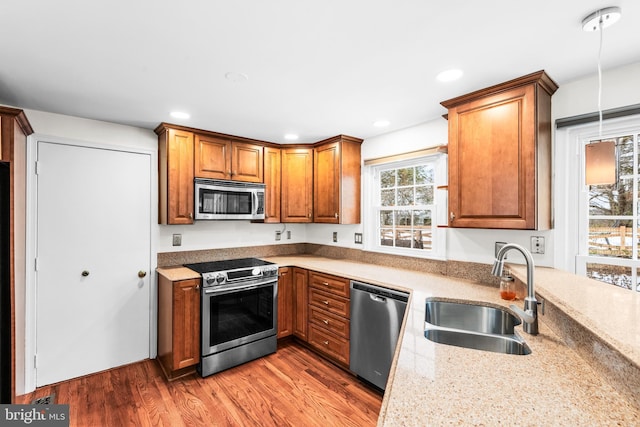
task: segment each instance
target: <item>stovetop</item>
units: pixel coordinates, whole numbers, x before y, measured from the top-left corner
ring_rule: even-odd
[[[269,265],[274,265],[274,263],[254,258],[243,258],[239,259],[225,260],[189,264],[185,264],[185,266],[201,274],[205,273],[218,272],[247,268],[251,268]]]

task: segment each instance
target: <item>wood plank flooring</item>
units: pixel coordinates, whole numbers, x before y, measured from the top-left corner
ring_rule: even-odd
[[[279,342],[277,353],[204,378],[194,375],[168,383],[155,360],[149,360],[104,372],[40,388],[34,392],[17,398],[17,403],[29,403],[36,398],[55,393],[55,403],[70,403],[71,426],[304,426],[375,426],[381,405],[382,395],[294,341]]]

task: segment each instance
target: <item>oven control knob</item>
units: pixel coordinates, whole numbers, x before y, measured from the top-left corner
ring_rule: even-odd
[[[225,275],[223,274],[218,274],[217,273],[215,281],[216,280],[218,284],[220,284],[225,281]]]
[[[209,285],[213,284],[215,282],[215,278],[211,276],[206,279],[206,283]]]
[[[255,276],[259,276],[261,272],[261,269],[258,267],[256,267],[252,269],[252,275]]]

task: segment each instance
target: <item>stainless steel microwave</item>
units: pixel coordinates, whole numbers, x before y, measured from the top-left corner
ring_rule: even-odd
[[[263,220],[265,216],[265,184],[196,178],[194,191],[196,211],[195,220]]]

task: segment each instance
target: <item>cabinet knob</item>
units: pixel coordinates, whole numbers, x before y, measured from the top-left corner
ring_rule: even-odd
[[[322,342],[324,343],[322,344],[329,345],[329,341],[326,340]]]
[[[329,324],[329,321],[325,319],[324,319],[321,321],[327,325]]]
[[[450,221],[453,222],[455,218],[455,215],[452,211],[450,214]]]
[[[191,212],[189,212],[188,217],[189,219],[193,219],[193,213]]]
[[[336,219],[339,218],[339,214],[337,213],[334,214]]]
[[[197,292],[200,288],[200,285],[199,284],[194,286],[196,287],[194,288]]]
[[[324,303],[322,304],[329,305],[329,301],[326,300],[322,301]]]
[[[84,278],[85,277],[89,276],[90,272],[87,270],[83,270],[81,274]]]

